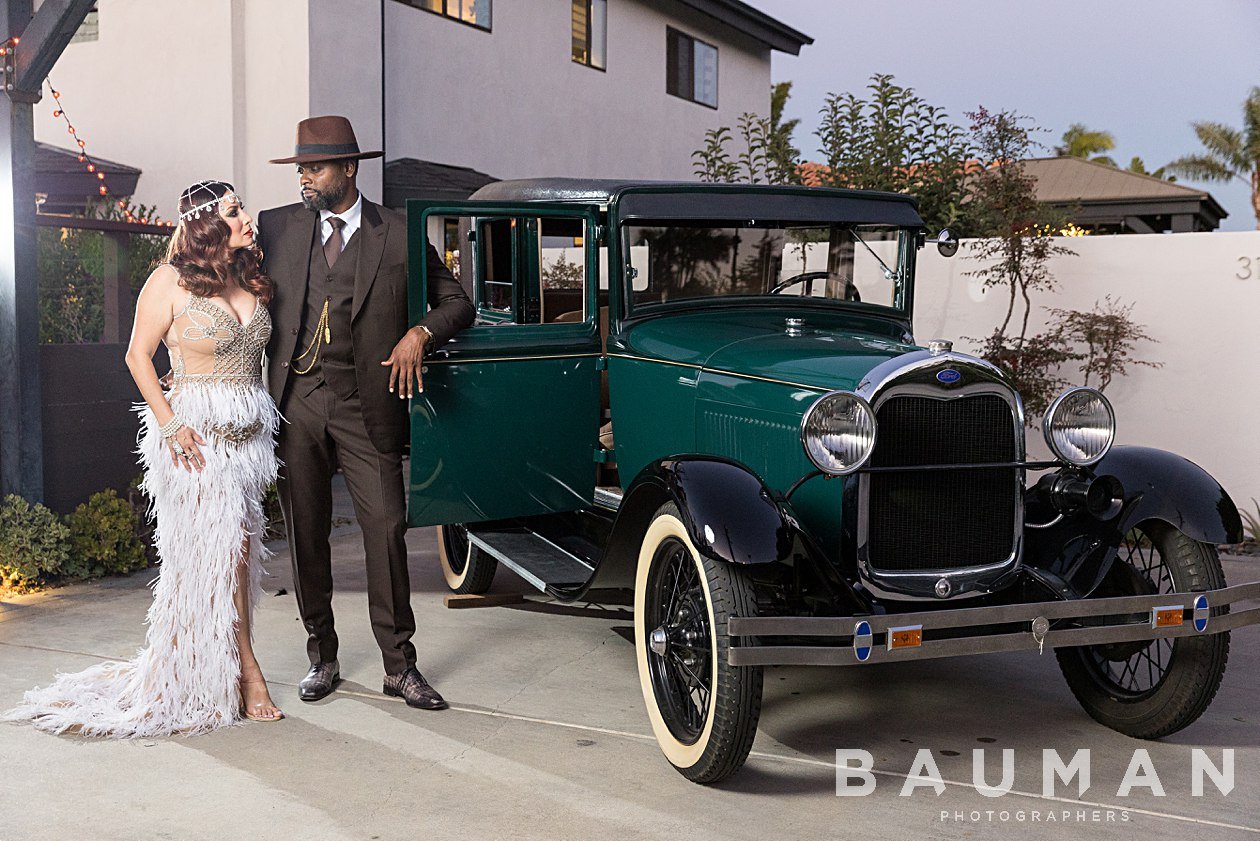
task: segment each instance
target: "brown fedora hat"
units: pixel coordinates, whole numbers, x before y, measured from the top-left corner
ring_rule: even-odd
[[[376,158],[383,155],[382,151],[360,152],[351,122],[343,116],[322,116],[305,119],[298,123],[294,156],[270,160],[272,164],[308,163],[317,161]]]

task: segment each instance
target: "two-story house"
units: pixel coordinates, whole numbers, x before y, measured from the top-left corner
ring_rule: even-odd
[[[291,151],[295,124],[306,116],[341,112],[352,119],[362,148],[384,148],[384,160],[364,161],[362,187],[369,197],[397,204],[410,195],[459,196],[490,179],[556,175],[688,179],[706,128],[734,124],[742,112],[768,112],[772,51],[796,54],[811,38],[737,0],[162,0],[102,0],[51,75],[91,152],[142,169],[136,199],[171,219],[180,189],[204,177],[231,180],[254,209],[298,199],[292,168],[266,162]],[[36,108],[37,139],[67,147],[70,141],[49,100]]]

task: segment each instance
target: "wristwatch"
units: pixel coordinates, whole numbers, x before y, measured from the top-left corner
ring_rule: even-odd
[[[435,341],[435,337],[431,330],[427,327],[423,325],[416,325],[421,330],[428,336],[428,340],[425,345],[432,345]]]

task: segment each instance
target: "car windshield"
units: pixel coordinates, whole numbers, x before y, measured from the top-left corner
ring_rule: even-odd
[[[636,224],[626,226],[628,258],[631,267],[634,310],[686,299],[768,296],[790,300],[804,298],[853,302],[900,308],[904,299],[906,263],[911,230],[887,225],[759,223],[711,223],[671,221],[667,224]]]

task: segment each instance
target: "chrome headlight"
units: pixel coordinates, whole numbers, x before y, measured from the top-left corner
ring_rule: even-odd
[[[1115,441],[1115,415],[1111,405],[1101,392],[1091,388],[1078,387],[1067,390],[1053,401],[1043,418],[1043,433],[1048,446],[1054,455],[1076,466],[1092,465],[1104,457]]]
[[[801,432],[802,441],[809,458],[820,470],[833,475],[845,475],[856,471],[869,459],[874,447],[876,428],[875,416],[869,404],[861,396],[848,392],[832,392],[821,397],[812,405],[803,418]]]

